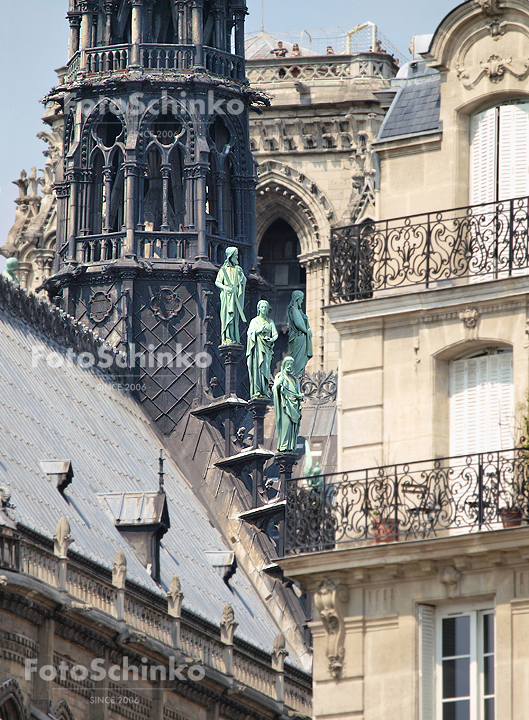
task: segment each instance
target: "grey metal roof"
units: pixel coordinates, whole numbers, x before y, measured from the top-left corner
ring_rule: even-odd
[[[378,141],[385,140],[411,134],[419,134],[429,131],[440,130],[440,76],[438,74],[414,79],[408,79],[398,92],[387,114],[378,136]]]
[[[111,493],[136,493],[135,503],[142,493],[155,493],[158,489],[157,461],[160,443],[135,401],[113,387],[110,380],[94,370],[85,370],[67,362],[60,368],[52,368],[42,361],[32,365],[32,347],[42,346],[44,352],[56,352],[66,360],[65,350],[21,321],[0,310],[0,487],[8,488],[15,510],[8,510],[16,521],[51,539],[60,518],[64,515],[70,523],[74,543],[71,550],[111,570],[116,551],[122,550],[128,558],[127,576],[133,581],[159,595],[164,596],[173,575],[179,576],[184,594],[184,607],[218,626],[226,603],[233,604],[239,625],[236,635],[247,642],[269,652],[279,628],[241,566],[230,581],[233,592],[226,586],[207,553],[233,551],[212,523],[188,483],[168,456],[165,463],[165,485],[171,525],[163,539],[160,557],[162,588],[158,587],[115,527],[113,513],[103,509],[99,495],[111,497]],[[56,478],[42,471],[40,460],[71,459],[74,472],[73,482],[61,494],[56,487]]]

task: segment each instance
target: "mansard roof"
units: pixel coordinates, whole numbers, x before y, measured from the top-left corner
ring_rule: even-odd
[[[6,498],[10,492],[9,517],[51,541],[60,517],[67,517],[74,542],[69,550],[110,571],[116,552],[123,551],[127,558],[127,579],[164,598],[174,575],[181,579],[184,608],[218,627],[226,603],[233,605],[239,625],[235,635],[252,645],[270,653],[279,628],[241,566],[230,580],[231,590],[213,567],[208,553],[234,550],[211,521],[186,480],[170,458],[165,460],[164,483],[171,524],[160,545],[161,587],[156,584],[117,529],[113,515],[102,507],[100,496],[114,493],[143,495],[158,492],[158,457],[161,441],[135,401],[116,386],[116,379],[93,369],[82,370],[76,363],[68,361],[66,348],[23,319],[22,305],[36,302],[0,277],[0,386],[2,409],[0,413],[0,485]],[[42,470],[40,460],[71,460],[74,475],[71,483],[60,492],[53,477]],[[11,310],[7,306],[6,298],[11,297]],[[291,649],[290,660],[297,662]],[[44,309],[50,315],[61,315]]]

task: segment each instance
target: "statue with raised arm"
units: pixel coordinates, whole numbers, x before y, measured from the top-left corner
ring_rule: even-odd
[[[274,323],[268,316],[270,307],[268,301],[262,299],[257,305],[257,316],[252,319],[248,327],[247,340],[247,362],[250,384],[250,398],[270,398],[269,386],[271,362],[275,342],[279,336]]]
[[[15,273],[18,268],[18,261],[16,257],[11,257],[6,260],[5,268],[2,274],[4,278],[6,278],[15,284],[19,285],[19,281],[15,274]]]
[[[294,361],[292,357],[286,356],[282,363],[281,370],[275,378],[273,390],[278,452],[295,452],[302,414],[301,405],[303,395],[300,390],[299,379],[293,374]]]
[[[307,315],[303,311],[302,306],[304,295],[303,291],[297,290],[292,293],[291,301],[288,307],[287,316],[289,327],[289,354],[294,360],[294,367],[293,371],[296,377],[300,377],[303,373],[309,359],[313,356],[312,341],[312,332],[310,328]]]
[[[238,248],[229,246],[226,250],[226,258],[217,275],[215,285],[220,291],[221,308],[220,312],[221,328],[221,345],[236,343],[240,344],[239,321],[247,322],[244,313],[244,305],[246,278],[243,271],[238,262]]]

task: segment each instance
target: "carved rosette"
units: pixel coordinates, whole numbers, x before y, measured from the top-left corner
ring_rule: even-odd
[[[329,671],[331,676],[337,680],[341,678],[343,670],[345,655],[345,620],[346,604],[349,598],[349,592],[346,586],[337,584],[330,578],[326,577],[321,582],[314,596],[314,601],[320,615],[327,637],[327,647],[326,654],[329,661]]]

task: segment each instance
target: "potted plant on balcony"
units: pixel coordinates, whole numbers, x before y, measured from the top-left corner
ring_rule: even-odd
[[[527,514],[529,483],[529,439],[529,417],[525,408],[522,418],[522,427],[523,435],[519,440],[517,448],[514,452],[514,456],[508,463],[512,462],[512,476],[510,481],[506,500],[508,504],[503,507],[499,508],[499,514],[504,528],[508,528],[521,526]]]
[[[374,510],[370,513],[371,519],[371,526],[374,544],[394,542],[398,539],[398,523],[393,519],[381,517],[379,510]]]

